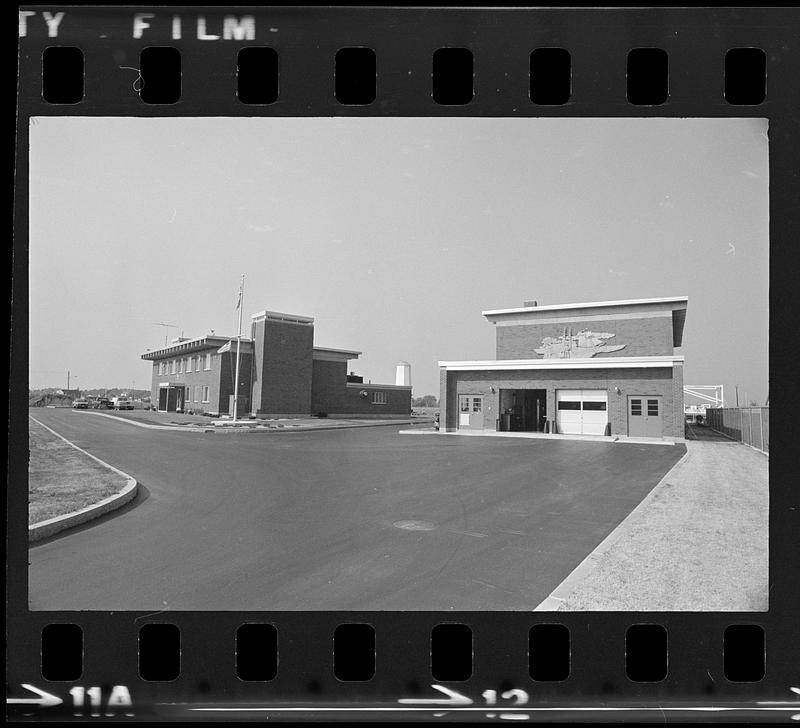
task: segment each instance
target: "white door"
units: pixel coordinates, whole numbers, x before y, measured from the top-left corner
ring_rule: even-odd
[[[604,435],[608,419],[606,390],[556,390],[556,414],[557,432],[561,434],[575,434]]]

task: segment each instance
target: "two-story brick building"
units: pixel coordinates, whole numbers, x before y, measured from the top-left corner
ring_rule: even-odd
[[[447,430],[489,430],[545,432],[564,434],[617,435],[636,437],[682,438],[684,434],[683,393],[683,357],[673,353],[681,345],[688,297],[676,297],[538,306],[533,301],[520,308],[483,311],[483,316],[496,327],[496,359],[487,361],[439,361],[441,428]]]
[[[411,415],[411,386],[364,383],[363,378],[348,372],[348,363],[361,355],[359,351],[314,347],[314,318],[270,311],[263,311],[252,315],[250,336],[240,340],[239,390],[239,413],[266,416],[290,416],[319,414],[381,418]],[[141,358],[152,362],[151,400],[158,410],[215,414],[230,414],[233,409],[233,402],[237,343],[235,338],[210,334],[192,339],[178,338],[165,347],[142,354]]]

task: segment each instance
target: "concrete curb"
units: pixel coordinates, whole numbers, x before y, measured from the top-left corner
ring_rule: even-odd
[[[135,426],[148,429],[198,433],[214,433],[231,435],[252,434],[262,434],[304,432],[361,428],[365,427],[396,426],[412,425],[412,421],[404,420],[385,422],[373,422],[355,423],[343,425],[317,426],[313,427],[305,426],[283,427],[261,427],[213,425],[192,426],[188,425],[161,425],[144,423],[125,418],[98,412],[87,412],[87,414],[104,417]]]
[[[677,441],[663,440],[652,438],[633,438],[616,436],[573,435],[520,432],[471,432],[426,430],[401,430],[399,434],[429,434],[468,437],[483,437],[529,439],[558,440],[565,440],[595,442],[609,444],[630,444],[672,446],[679,444]]]
[[[595,567],[596,562],[602,558],[627,532],[629,525],[635,514],[645,510],[677,469],[681,467],[688,459],[691,453],[691,448],[687,443],[687,450],[683,457],[671,468],[644,498],[608,536],[565,578],[546,599],[541,602],[533,611],[559,611],[560,607],[564,604],[569,596]]]
[[[35,542],[49,537],[62,531],[87,522],[119,508],[131,501],[138,493],[139,486],[135,478],[112,466],[74,444],[35,418],[29,415],[32,420],[62,440],[75,449],[112,471],[126,478],[127,482],[124,488],[120,492],[82,509],[33,524],[29,526],[29,542]]]

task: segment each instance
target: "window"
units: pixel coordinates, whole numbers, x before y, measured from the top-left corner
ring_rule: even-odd
[[[470,412],[469,411],[469,398],[467,397],[463,397],[462,399],[461,397],[460,407],[460,411],[466,413]]]
[[[209,402],[209,387],[207,386],[203,386],[202,391],[202,402],[206,403]]]
[[[170,363],[170,373],[175,375],[176,371],[176,360],[171,360]]]
[[[184,369],[184,360],[179,358],[178,363],[178,373],[182,374]]]
[[[607,402],[591,401],[583,401],[583,411],[606,411],[607,407]]]
[[[209,353],[205,355],[205,367],[204,365],[205,370],[210,370],[211,368],[211,359],[212,355]]]
[[[478,413],[482,411],[482,397],[474,397],[472,403],[472,412]]]
[[[163,375],[164,373],[164,364],[163,362],[159,362],[158,365],[158,373],[159,375]]]
[[[641,416],[642,412],[642,399],[631,399],[630,404],[630,414],[633,416]]]
[[[647,412],[648,416],[659,416],[659,401],[656,399],[647,399]]]
[[[388,398],[386,392],[379,392],[377,391],[373,393],[373,397],[372,404],[388,404]]]
[[[581,401],[565,401],[563,400],[558,402],[558,410],[581,410]]]
[[[185,366],[185,370],[187,373],[191,373],[192,369],[192,360],[191,356],[186,358]]]

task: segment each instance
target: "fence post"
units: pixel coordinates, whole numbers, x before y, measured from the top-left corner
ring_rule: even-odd
[[[759,409],[760,428],[761,438],[761,450],[766,452],[764,441],[763,426],[763,407]]]

